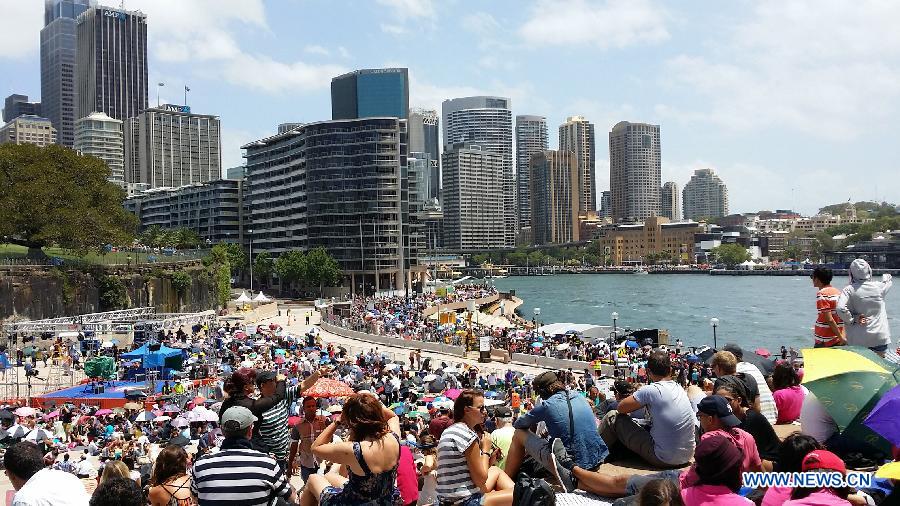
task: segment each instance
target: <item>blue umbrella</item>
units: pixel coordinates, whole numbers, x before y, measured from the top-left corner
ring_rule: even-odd
[[[625,344],[628,348],[638,348],[639,346],[639,344],[635,341],[627,340],[626,339]]]
[[[543,343],[537,342],[533,342],[531,346],[535,348],[538,348],[543,347]]]
[[[689,362],[695,363],[700,362],[700,358],[697,355],[691,354],[686,357],[686,360]]]

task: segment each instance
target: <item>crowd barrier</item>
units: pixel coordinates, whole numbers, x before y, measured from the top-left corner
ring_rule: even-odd
[[[403,347],[409,349],[415,349],[464,357],[464,348],[459,346],[452,346],[439,343],[405,339],[365,333],[351,330],[322,321],[321,326],[325,331],[345,337],[387,346]],[[532,355],[513,353],[510,354],[511,363],[557,370],[572,368],[576,373],[593,367],[587,362]],[[606,375],[613,375],[614,368],[610,365],[602,365],[602,373]],[[492,356],[496,356],[505,350],[492,350]]]

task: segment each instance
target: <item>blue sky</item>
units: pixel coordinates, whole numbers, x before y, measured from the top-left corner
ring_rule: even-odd
[[[411,105],[440,109],[442,99],[477,94],[511,96],[514,114],[538,114],[547,116],[554,148],[557,128],[566,116],[581,114],[596,124],[598,189],[608,189],[608,131],[619,119],[661,124],[664,179],[684,185],[695,168],[713,167],[729,187],[732,212],[794,207],[809,214],[825,203],[876,198],[900,203],[900,29],[900,2],[869,0],[851,2],[816,0],[701,1],[609,0],[538,1],[394,0],[125,0],[125,7],[147,12],[150,37],[150,83],[166,82],[160,93],[163,102],[182,103],[182,85],[190,85],[189,103],[194,111],[222,117],[224,166],[241,163],[240,144],[272,134],[279,122],[330,119],[330,77],[357,68],[404,66],[410,69]],[[43,0],[0,0],[0,94],[23,93],[38,99],[40,92],[38,50]]]

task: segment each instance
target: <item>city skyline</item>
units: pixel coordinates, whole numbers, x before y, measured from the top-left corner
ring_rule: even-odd
[[[273,134],[278,123],[323,121],[330,118],[330,81],[343,73],[362,68],[409,67],[410,106],[440,110],[442,100],[475,95],[510,96],[513,114],[546,116],[552,149],[559,145],[555,128],[571,115],[584,115],[594,124],[601,141],[618,120],[662,125],[662,180],[686,184],[695,169],[713,168],[727,183],[733,213],[790,207],[810,215],[823,205],[848,200],[900,200],[897,186],[888,184],[898,168],[891,138],[900,100],[900,39],[887,22],[900,16],[900,6],[861,2],[852,8],[808,3],[805,8],[766,2],[689,9],[651,1],[496,3],[491,5],[385,0],[361,3],[347,15],[341,30],[335,30],[336,13],[348,10],[338,2],[309,8],[298,2],[224,1],[213,11],[207,2],[127,1],[126,10],[141,10],[148,15],[149,83],[166,82],[160,93],[163,103],[182,103],[182,85],[191,86],[190,105],[196,110],[222,117],[223,168],[241,163],[241,144]],[[3,96],[18,92],[40,102],[40,32],[44,19],[42,2],[14,1],[5,3],[0,29],[0,71]],[[609,188],[607,143],[600,141],[595,152],[597,194]],[[579,80],[551,78],[538,63],[550,62],[579,71]],[[755,193],[760,184],[766,184],[766,194]]]

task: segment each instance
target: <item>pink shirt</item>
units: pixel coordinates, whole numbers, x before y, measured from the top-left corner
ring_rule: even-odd
[[[802,499],[790,500],[784,503],[784,506],[851,506],[850,502],[837,496],[829,490],[820,490]]]
[[[720,435],[732,438],[738,448],[742,450],[743,454],[743,459],[741,467],[742,472],[761,470],[761,461],[755,441],[752,435],[743,430],[738,428],[729,430],[716,430],[703,433],[700,437],[701,441],[714,435]],[[682,489],[693,486],[700,479],[696,473],[693,463],[691,467],[680,475],[680,485]]]
[[[687,488],[681,489],[681,496],[684,504],[692,506],[754,506],[753,502],[731,491],[728,487],[721,485],[700,485]]]
[[[418,501],[419,495],[417,470],[415,465],[413,456],[409,447],[401,444],[396,480],[399,491],[404,504],[411,504]]]
[[[777,409],[778,414],[776,424],[782,424],[791,423],[799,419],[804,397],[803,390],[798,384],[794,386],[774,391],[773,396]]]
[[[792,487],[769,487],[766,492],[761,503],[761,506],[780,506],[790,499],[790,495],[793,489]]]

